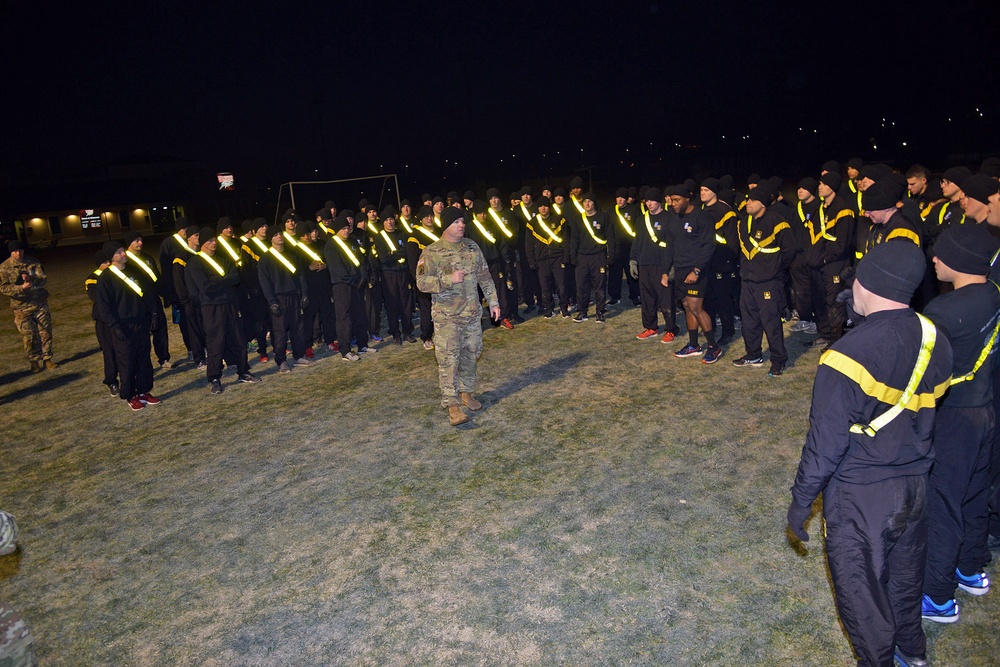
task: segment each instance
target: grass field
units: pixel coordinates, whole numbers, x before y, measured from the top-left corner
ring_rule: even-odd
[[[135,413],[106,393],[84,285],[92,251],[47,256],[58,369],[31,376],[8,312],[0,321],[0,428],[3,434],[0,507],[19,518],[19,551],[0,559],[0,598],[16,607],[32,628],[41,665],[220,665],[852,665],[854,659],[835,613],[818,518],[812,519],[808,546],[790,544],[784,514],[805,431],[817,354],[789,336],[792,367],[781,379],[728,363],[743,350],[738,341],[714,367],[669,354],[684,343],[638,342],[639,310],[616,308],[605,325],[535,318],[511,331],[485,332],[479,396],[486,407],[467,426],[452,428],[438,403],[434,356],[417,345],[389,346],[353,365],[322,354],[319,364],[280,376],[267,364],[259,385],[240,385],[227,373],[223,395],[210,396],[203,373],[187,365],[157,374],[154,392],[164,404]],[[961,596],[962,619],[952,627],[925,625],[933,665],[1000,665],[1000,593],[979,599]],[[174,358],[185,357],[178,330],[171,327]]]

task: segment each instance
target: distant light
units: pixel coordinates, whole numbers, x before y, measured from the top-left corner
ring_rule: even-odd
[[[877,145],[873,144],[873,149],[876,150],[877,150]]]
[[[902,142],[902,146],[905,147],[908,145],[906,141]]]

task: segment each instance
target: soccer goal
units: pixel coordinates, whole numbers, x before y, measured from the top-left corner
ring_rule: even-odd
[[[291,206],[302,218],[313,220],[316,211],[323,207],[325,202],[333,200],[339,212],[348,209],[357,212],[358,204],[361,199],[365,199],[379,211],[387,204],[393,204],[398,210],[400,202],[397,174],[393,173],[373,176],[328,180],[306,181],[294,181],[281,184],[278,195],[274,219],[276,225],[280,215]]]

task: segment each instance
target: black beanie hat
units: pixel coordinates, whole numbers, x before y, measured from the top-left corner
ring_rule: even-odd
[[[663,198],[661,193],[659,189],[654,187],[647,188],[643,197],[643,201],[656,201],[662,204],[663,202]]]
[[[324,206],[327,210],[336,208],[336,207],[335,203],[331,200],[329,200],[325,202]]]
[[[824,162],[821,168],[821,172],[825,171],[827,172],[840,174],[841,168],[839,162],[832,160]]]
[[[720,183],[720,187],[727,189],[731,189],[734,180],[732,174],[726,174],[719,178]]]
[[[520,194],[523,196],[524,195],[533,195],[533,191],[531,187],[527,185],[526,185],[521,188]]]
[[[8,242],[8,251],[12,253],[20,250],[24,250],[24,245],[21,241],[17,240],[12,240]]]
[[[664,194],[668,197],[677,196],[690,199],[690,193],[687,188],[683,185],[675,185],[665,188]]]
[[[395,207],[391,205],[386,205],[383,209],[380,215],[380,219],[383,220],[390,218],[394,218],[397,214]]]
[[[283,230],[282,226],[274,225],[268,225],[265,232],[265,241],[270,243],[274,236],[282,234]]]
[[[1000,177],[1000,157],[991,157],[983,160],[980,167],[980,171],[990,177],[995,179],[995,178]]]
[[[702,181],[701,186],[709,190],[714,194],[718,194],[721,188],[721,180],[714,178],[708,178]]]
[[[487,213],[488,208],[487,204],[481,200],[476,200],[475,199],[472,207],[475,214],[483,213]]]
[[[475,194],[472,190],[464,192],[463,196],[463,200],[475,200]]]
[[[327,207],[317,211],[317,215],[321,220],[325,221],[329,221],[333,219],[333,215],[331,211],[331,208]]]
[[[213,228],[205,226],[207,227],[202,227],[199,231],[199,243],[203,244],[207,241],[213,239],[217,237],[217,232]]]
[[[842,179],[839,173],[831,171],[821,176],[819,182],[824,184],[836,193],[837,193],[842,183]]]
[[[137,231],[130,231],[125,235],[124,240],[124,245],[126,249],[137,239],[142,237],[141,232]]]
[[[899,303],[909,303],[915,290],[921,284],[925,271],[926,259],[923,251],[915,244],[906,240],[896,240],[879,244],[866,254],[859,263],[856,270],[856,280],[865,288],[872,293]]]
[[[753,173],[748,177],[747,182],[748,185],[755,185],[760,184],[762,179],[759,174]]]
[[[628,196],[629,197],[636,197],[639,193],[638,194],[638,190],[639,189],[634,186],[629,186],[627,190]]]
[[[807,177],[800,181],[798,188],[800,189],[804,189],[815,197],[817,194],[818,181],[815,178]]]
[[[566,196],[566,192],[564,188],[558,187],[553,191],[553,197],[557,197],[559,196],[564,197]]]
[[[188,217],[182,216],[177,218],[175,222],[175,231],[179,232],[180,231],[185,230],[189,225]]]
[[[432,196],[430,193],[426,193],[421,196],[421,201],[424,202],[430,201],[432,200]]]
[[[268,224],[265,218],[261,217],[257,217],[252,221],[251,225],[251,229],[254,233],[263,227],[268,227]]]
[[[495,197],[500,199],[500,191],[496,188],[489,188],[486,193],[487,199],[491,199]]]
[[[99,266],[104,263],[108,260],[103,249],[97,250],[94,259],[95,265]]]
[[[200,231],[199,227],[195,225],[189,225],[185,230],[187,237],[191,238],[190,237],[195,235],[199,235]]]
[[[748,194],[748,200],[753,200],[762,203],[765,207],[771,204],[773,194],[769,186],[765,182],[750,190]]]
[[[1000,182],[986,174],[981,173],[979,174],[974,174],[966,178],[961,186],[962,190],[967,197],[974,199],[984,204],[988,204],[989,197],[1000,192]]]
[[[961,188],[964,181],[967,178],[971,175],[971,170],[964,166],[959,166],[950,168],[944,172],[942,179],[950,181]]]
[[[101,251],[108,262],[111,262],[114,255],[118,250],[122,248],[122,244],[117,241],[112,241],[110,240],[103,243]]]
[[[449,191],[447,194],[447,199],[451,201],[451,202],[455,202],[459,200],[458,192],[456,191]]]
[[[536,207],[540,207],[544,206],[548,207],[552,205],[548,197],[542,196],[535,200]]]
[[[421,220],[429,216],[433,216],[433,210],[430,206],[423,205],[418,211],[417,218]]]
[[[595,196],[591,191],[590,193],[589,191],[584,193],[581,197],[581,201],[588,200],[588,199],[596,203],[597,201]]]
[[[948,267],[960,273],[985,276],[989,273],[991,261],[999,246],[1000,242],[992,236],[985,226],[980,224],[950,225],[940,234],[933,247],[934,255]]]
[[[313,232],[318,230],[318,226],[314,221],[310,220],[303,220],[299,225],[297,229],[300,236],[305,236]]]
[[[512,191],[509,196],[509,198],[511,201],[515,200],[519,200],[521,195],[520,191]]]
[[[332,222],[331,228],[335,233],[342,229],[348,228],[350,224],[348,217],[345,213],[340,213]]]
[[[450,225],[459,220],[465,221],[465,214],[461,209],[454,207],[448,207],[442,214],[442,229],[447,229]]]
[[[412,206],[412,202],[408,199],[402,199],[400,203],[400,207],[407,206],[413,207]]]
[[[864,165],[864,161],[860,158],[856,157],[848,160],[847,167],[860,171]]]
[[[583,178],[579,176],[575,176],[571,179],[570,186],[570,190],[579,188],[582,189],[584,185]]]
[[[620,198],[627,199],[628,195],[628,188],[622,187],[617,189],[616,194],[616,198]]]
[[[221,217],[218,221],[216,228],[216,232],[220,233],[227,228],[231,228],[233,225],[231,218],[227,217]]]
[[[883,179],[874,183],[865,190],[862,195],[862,205],[865,210],[872,211],[884,210],[894,208],[902,197],[904,188],[900,188],[898,183],[890,179]]]

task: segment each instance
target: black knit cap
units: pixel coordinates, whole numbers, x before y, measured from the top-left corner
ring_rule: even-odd
[[[435,196],[432,201],[432,205],[434,204],[441,203],[445,203],[445,199],[439,196]]]
[[[839,189],[842,183],[842,179],[839,173],[830,171],[820,177],[819,182],[824,184],[836,193]]]
[[[591,192],[590,193],[589,191],[584,193],[581,197],[581,201],[588,200],[588,199],[596,203],[596,199],[595,195]]]
[[[459,220],[465,221],[465,214],[461,209],[454,207],[448,207],[442,214],[442,229],[447,229],[450,225]]]
[[[187,237],[191,237],[191,236],[200,234],[200,228],[196,225],[189,225],[185,230]]]
[[[524,195],[533,195],[533,191],[531,187],[527,185],[526,185],[521,188],[520,194],[523,196]]]
[[[122,248],[122,244],[119,242],[110,240],[103,243],[101,251],[108,262],[111,262],[114,255],[118,250]]]
[[[628,195],[628,189],[624,187],[616,189],[616,198],[620,198],[627,199]]]
[[[241,232],[244,234],[252,233],[254,230],[254,220],[247,219],[242,222],[241,228]]]
[[[627,190],[628,196],[629,197],[636,197],[639,193],[638,194],[638,190],[639,189],[634,186],[629,186]]]
[[[558,187],[553,191],[553,197],[555,197],[559,196],[564,197],[566,196],[566,192],[564,188]]]
[[[942,179],[950,181],[961,188],[965,179],[971,176],[971,171],[968,167],[962,166],[950,168],[944,172]]]
[[[335,233],[342,229],[348,228],[350,224],[348,217],[345,213],[339,213],[332,223],[331,228]]]
[[[643,197],[643,201],[656,201],[662,204],[663,202],[663,197],[659,189],[654,187],[647,188]]]
[[[217,237],[217,233],[214,228],[205,226],[199,229],[199,243],[203,244],[208,241]]]
[[[860,158],[856,157],[848,160],[847,167],[860,171],[864,165],[864,161]]]
[[[400,201],[400,206],[411,206],[412,208],[412,202],[408,199],[404,199]]]
[[[125,235],[124,240],[124,245],[127,249],[136,239],[142,238],[141,232],[137,231],[130,231]]]
[[[817,194],[818,182],[815,178],[807,177],[800,181],[799,186],[798,184],[799,189],[804,189],[815,197]]]
[[[500,198],[500,191],[496,187],[492,188],[489,188],[486,193],[487,199],[492,199],[493,197]]]
[[[221,217],[218,221],[216,227],[216,232],[220,233],[227,228],[233,228],[233,223],[230,217]]]
[[[773,194],[768,184],[764,183],[750,190],[748,196],[748,200],[752,200],[760,202],[765,206],[770,206]]]
[[[536,207],[540,207],[544,206],[548,207],[552,205],[548,197],[542,196],[535,200]]]
[[[985,276],[989,273],[991,261],[999,246],[1000,242],[990,234],[985,225],[978,224],[950,225],[940,234],[933,247],[934,255],[948,267],[960,273]]]
[[[481,200],[476,199],[478,200],[474,200],[473,207],[473,211],[477,214],[482,213],[486,213],[488,209],[488,205]]]
[[[665,191],[665,195],[669,197],[676,196],[691,199],[691,194],[685,185],[674,185],[666,188]]]
[[[277,225],[268,225],[265,234],[265,240],[269,242],[273,239],[273,237],[281,235],[284,230],[281,226]]]
[[[105,255],[103,248],[95,252],[94,261],[95,265],[99,266],[109,260]]]
[[[983,160],[980,167],[980,171],[985,174],[994,179],[1000,177],[1000,157],[991,157]]]
[[[895,240],[879,244],[866,254],[859,263],[856,270],[856,280],[869,291],[890,300],[905,304],[909,302],[915,290],[921,284],[925,271],[926,259],[922,250],[915,244],[906,240]]]
[[[470,190],[463,193],[463,200],[475,200],[475,193]]]
[[[424,202],[429,201],[432,199],[432,195],[430,193],[426,193],[421,196],[421,201]]]
[[[453,202],[458,201],[459,199],[458,192],[456,191],[449,191],[447,194],[447,199]]]
[[[578,176],[574,176],[571,180],[570,185],[570,189],[576,189],[578,188],[583,189],[584,183],[582,177]]]
[[[754,173],[747,178],[747,185],[758,185],[761,181],[761,175]]]
[[[827,160],[821,167],[821,172],[823,171],[837,173],[839,176],[841,169],[840,163],[834,160]]]
[[[862,195],[862,205],[865,210],[872,211],[877,211],[895,208],[896,204],[902,198],[904,188],[900,188],[898,183],[891,179],[883,179],[874,183],[865,190]]]
[[[433,216],[433,210],[430,206],[423,205],[418,211],[417,218],[421,220],[429,216]]]
[[[989,197],[1000,192],[1000,182],[984,173],[980,173],[971,175],[965,179],[961,186],[962,190],[966,196],[987,205]]]
[[[333,219],[333,216],[330,208],[324,208],[317,211],[317,215],[321,220],[325,221],[329,221]]]
[[[175,222],[175,231],[179,232],[180,231],[185,230],[189,225],[188,217],[182,216],[177,218]]]
[[[251,230],[255,232],[264,227],[268,227],[268,224],[265,218],[261,217],[258,217],[252,220],[251,226]]]
[[[510,201],[511,200],[516,200],[520,199],[521,194],[520,191],[512,191],[509,196]]]
[[[314,221],[310,220],[304,220],[298,225],[297,230],[300,236],[305,236],[313,232],[318,230],[318,226]]]
[[[380,219],[383,220],[395,217],[397,214],[395,207],[391,205],[386,205],[383,209],[380,215]]]
[[[701,186],[706,188],[715,194],[719,194],[721,187],[721,183],[719,179],[713,178],[707,178],[702,181]]]
[[[330,209],[337,208],[336,207],[335,203],[331,200],[327,200],[324,205],[326,209]]]

